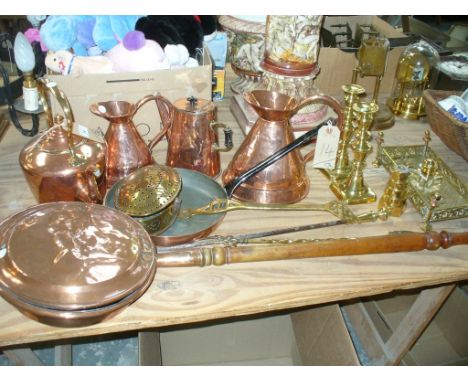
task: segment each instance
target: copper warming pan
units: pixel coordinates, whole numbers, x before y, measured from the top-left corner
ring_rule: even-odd
[[[402,233],[362,238],[352,238],[302,241],[276,245],[265,248],[264,244],[241,246],[216,246],[197,249],[193,252],[157,254],[149,235],[142,225],[122,212],[103,206],[78,202],[53,202],[33,206],[8,218],[0,223],[0,295],[28,317],[49,325],[64,327],[76,327],[95,324],[116,314],[139,298],[153,281],[157,267],[204,266],[257,261],[270,261],[286,259],[413,251],[428,249],[448,248],[453,245],[463,245],[468,243],[468,233],[431,232],[427,233]]]
[[[141,225],[124,213],[98,205],[87,204],[80,202],[52,202],[33,206],[4,220],[0,225],[0,295],[27,316],[40,322],[55,326],[72,327],[94,324],[112,316],[139,298],[150,285],[156,272],[156,259],[154,255],[154,246],[149,235]]]

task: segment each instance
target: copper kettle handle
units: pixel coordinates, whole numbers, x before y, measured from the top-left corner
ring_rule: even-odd
[[[337,125],[340,131],[342,131],[344,117],[341,106],[338,101],[334,98],[330,96],[324,95],[315,95],[302,100],[297,106],[294,114],[298,112],[299,110],[307,105],[321,103],[319,104],[324,104],[330,107],[334,110],[337,115]],[[304,161],[307,162],[311,160],[314,157],[315,149],[313,149],[304,156]]]
[[[134,116],[140,108],[145,104],[150,101],[154,100],[162,120],[163,128],[148,144],[148,147],[151,151],[159,141],[167,134],[170,127],[172,125],[173,107],[170,101],[165,98],[158,93],[157,95],[148,95],[138,101],[135,105],[135,110],[133,114]]]
[[[47,114],[47,119],[50,128],[54,125],[54,121],[49,101],[46,95],[47,92],[54,96],[64,112],[67,123],[67,137],[70,154],[71,156],[69,161],[72,166],[78,166],[84,163],[83,159],[78,157],[74,148],[73,127],[75,121],[71,106],[65,94],[60,90],[55,82],[51,82],[49,79],[41,77],[37,80],[41,84],[39,88],[44,109]]]

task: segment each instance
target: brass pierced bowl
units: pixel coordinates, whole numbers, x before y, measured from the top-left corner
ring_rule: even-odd
[[[114,185],[115,191],[114,207],[132,217],[143,225],[148,232],[152,234],[161,233],[171,225],[177,216],[180,205],[178,197],[181,191],[182,185],[182,181],[181,177],[177,171],[170,167],[155,164],[143,167],[137,170]]]

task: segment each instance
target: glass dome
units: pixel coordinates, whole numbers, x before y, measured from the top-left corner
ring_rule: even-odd
[[[394,114],[409,119],[417,119],[425,115],[425,109],[422,95],[424,90],[428,88],[432,88],[437,80],[438,74],[438,65],[440,60],[438,52],[428,43],[421,39],[419,42],[409,45],[401,54],[396,71],[392,93],[387,103]]]

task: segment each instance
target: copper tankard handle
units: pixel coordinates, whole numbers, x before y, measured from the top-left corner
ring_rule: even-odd
[[[148,144],[149,150],[153,150],[156,144],[162,140],[168,133],[169,129],[172,125],[172,121],[174,109],[170,101],[158,93],[157,95],[148,95],[138,101],[135,105],[135,110],[132,116],[133,117],[142,106],[148,102],[154,100],[157,108],[161,117],[163,128]]]
[[[330,96],[324,95],[314,95],[303,100],[299,103],[294,113],[295,115],[299,110],[307,105],[314,104],[324,104],[330,107],[334,110],[337,115],[337,126],[341,133],[342,129],[343,123],[344,118],[341,106],[338,101],[334,98]],[[304,161],[307,162],[311,160],[314,156],[315,148],[308,153],[304,156]]]
[[[228,151],[232,149],[233,145],[232,135],[233,135],[232,129],[223,123],[211,121],[210,126],[213,130],[217,128],[223,128],[224,135],[225,137],[224,148],[220,147],[218,143],[213,144],[213,149],[217,151],[227,152]]]

